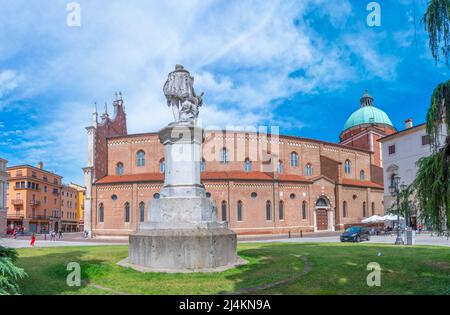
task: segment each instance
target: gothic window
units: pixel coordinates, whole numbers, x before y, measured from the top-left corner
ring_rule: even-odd
[[[145,166],[145,152],[142,150],[141,150],[136,153],[136,164],[138,167],[142,167]]]
[[[292,152],[291,155],[291,167],[298,167],[298,154],[296,152]]]
[[[345,172],[346,174],[350,174],[351,170],[351,162],[348,160],[346,160],[345,163]]]
[[[283,165],[282,161],[279,161],[278,164],[278,168],[277,166],[278,173],[282,173],[283,171]]]
[[[363,181],[365,180],[365,174],[364,170],[361,170],[360,173],[360,180]]]
[[[279,220],[284,220],[284,203],[285,202],[281,201],[279,203]]]
[[[344,218],[347,217],[348,214],[347,213],[348,209],[347,211],[347,203],[345,200],[343,203],[343,216]]]
[[[371,207],[372,215],[375,215],[375,204],[376,203],[372,202]]]
[[[129,202],[126,202],[124,206],[124,219],[125,223],[129,223],[130,221],[130,206]]]
[[[302,204],[302,218],[303,220],[307,219],[307,205],[306,201],[303,201]]]
[[[266,201],[266,220],[271,220],[271,211],[272,213],[271,206],[271,201],[267,200],[269,201]]]
[[[312,166],[309,162],[306,166],[306,176],[312,176]]]
[[[242,201],[239,200],[237,204],[237,220],[239,221],[243,221],[243,205]]]
[[[99,222],[102,223],[104,222],[104,207],[103,203],[100,203],[99,208]]]
[[[226,201],[222,201],[221,207],[222,217],[222,221],[227,221],[227,203]]]
[[[363,202],[363,217],[367,217],[366,208],[366,202]]]
[[[221,148],[220,155],[220,163],[225,164],[229,163],[229,153],[228,149],[224,148],[222,150]]]
[[[244,163],[244,171],[247,172],[251,172],[252,170],[252,161],[251,161],[248,159],[246,159]]]
[[[165,171],[165,160],[163,159],[161,159],[159,163],[159,169],[160,173],[164,173]]]
[[[140,222],[144,222],[145,220],[145,206],[144,202],[141,202],[139,205],[140,221]]]
[[[124,171],[124,167],[123,163],[119,162],[118,164],[117,162],[116,169],[116,174],[120,176],[123,175]]]

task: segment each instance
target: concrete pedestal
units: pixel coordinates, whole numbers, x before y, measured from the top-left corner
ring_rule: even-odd
[[[200,271],[204,272],[213,271],[222,271],[236,266],[239,262],[236,255],[237,239],[235,233],[225,228],[215,228],[211,229],[173,229],[165,230],[161,229],[147,230],[143,230],[130,236],[129,245],[129,257],[127,261],[122,262],[122,265],[131,267],[138,271],[169,272],[185,272]]]

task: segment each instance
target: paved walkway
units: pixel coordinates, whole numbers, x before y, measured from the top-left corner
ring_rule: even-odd
[[[340,242],[339,236],[325,236],[321,237],[312,237],[275,239],[269,240],[266,239],[262,240],[245,240],[245,242],[299,242],[303,243],[308,242],[329,242],[331,243],[336,242]],[[416,245],[427,245],[446,246],[450,246],[450,241],[447,237],[443,237],[431,236],[428,234],[423,234],[421,235],[416,235]],[[369,243],[394,244],[397,236],[393,235],[391,236],[371,236]]]
[[[104,238],[85,239],[80,235],[77,234],[71,235],[66,234],[63,240],[52,241],[46,240],[42,237],[38,237],[36,241],[35,247],[47,247],[70,246],[89,246],[112,245],[128,245],[128,241],[127,238],[104,239]],[[302,243],[309,242],[313,243],[334,242],[340,242],[339,233],[327,234],[315,233],[317,234],[309,234],[302,238],[298,237],[287,238],[287,236],[239,236],[239,242],[298,242]],[[423,234],[419,235],[416,235],[416,245],[427,245],[446,246],[450,247],[450,239],[443,237],[431,236],[428,234]],[[0,245],[13,248],[23,248],[30,247],[30,236],[24,236],[17,239],[7,238],[0,238]],[[392,235],[393,236],[371,236],[369,243],[394,244],[396,236]]]

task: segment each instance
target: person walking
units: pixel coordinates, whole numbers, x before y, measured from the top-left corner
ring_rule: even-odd
[[[31,242],[30,243],[31,247],[34,247],[35,245],[36,238],[35,233],[33,233],[31,238]]]

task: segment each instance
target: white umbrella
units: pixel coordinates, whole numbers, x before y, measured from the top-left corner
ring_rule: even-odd
[[[398,216],[397,215],[389,214],[382,217],[382,219],[384,219],[386,221],[396,221],[398,220]],[[403,220],[404,218],[400,216],[400,220]]]
[[[377,215],[373,215],[375,216],[372,216],[363,220],[362,219],[362,223],[374,223],[384,221],[383,218]]]

